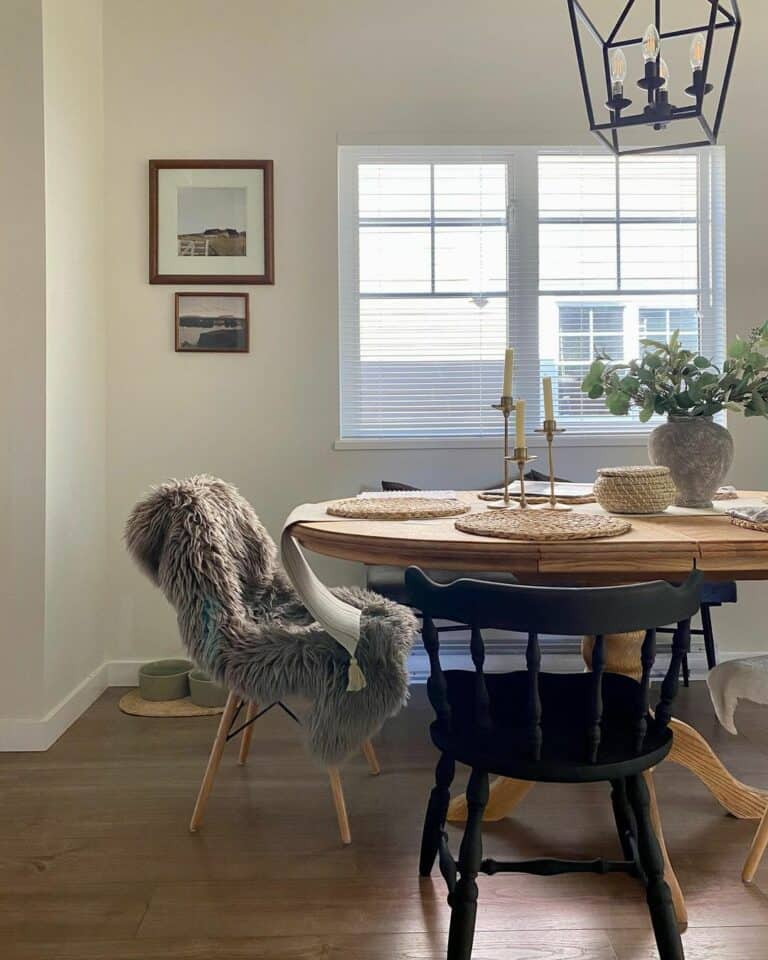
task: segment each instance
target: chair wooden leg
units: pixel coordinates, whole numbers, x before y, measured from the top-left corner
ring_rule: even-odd
[[[248,757],[251,741],[253,734],[254,724],[250,723],[242,732],[238,761],[239,765],[244,765]],[[251,721],[258,711],[258,704],[249,701],[247,709],[245,723]]]
[[[216,736],[214,740],[203,779],[198,794],[189,827],[191,832],[196,832],[201,824],[207,803],[226,743],[226,739],[236,713],[239,701],[235,694],[230,693],[220,720]]]
[[[473,768],[466,791],[468,811],[467,822],[460,849],[458,863],[459,879],[455,889],[449,897],[451,913],[447,956],[448,960],[471,960],[476,918],[478,890],[476,880],[482,861],[482,820],[489,793],[488,773]]]
[[[345,845],[351,844],[351,835],[346,807],[339,770],[335,767],[328,767],[328,774],[342,842]]]
[[[742,878],[743,882],[748,883],[752,881],[766,849],[768,845],[768,808],[767,808],[755,835],[742,871]]]
[[[708,669],[712,669],[717,663],[717,659],[713,627],[712,623],[710,605],[708,604],[703,604],[700,609],[704,639],[706,656]]]
[[[611,781],[612,790],[611,798],[616,826],[623,855],[625,860],[631,860],[635,857],[630,837],[636,837],[636,826],[633,813],[628,801],[625,780]]]
[[[658,949],[661,960],[684,960],[683,948],[676,918],[670,889],[664,878],[665,863],[651,821],[650,798],[645,779],[641,776],[636,775],[626,778],[628,797],[634,813],[638,830],[638,851],[641,869],[646,878],[646,896]]]
[[[419,866],[419,874],[423,877],[429,877],[438,852],[450,800],[450,787],[455,774],[455,761],[446,754],[442,754],[436,768],[435,777],[435,785],[431,791],[423,827]]]
[[[664,862],[664,877],[670,889],[674,908],[679,928],[683,931],[687,928],[688,922],[687,908],[683,894],[669,857],[664,837],[661,819],[658,806],[652,770],[647,770],[642,774],[649,794],[649,806],[651,822]]]
[[[377,756],[373,745],[370,740],[366,740],[363,744],[363,753],[368,763],[371,774],[375,776],[380,774],[381,770]]]

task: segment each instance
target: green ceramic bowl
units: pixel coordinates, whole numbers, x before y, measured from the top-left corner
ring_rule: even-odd
[[[228,696],[228,691],[209,677],[203,671],[195,669],[189,675],[189,683],[192,702],[198,706],[211,708],[224,706]]]
[[[139,668],[139,688],[142,698],[149,701],[165,701],[181,699],[190,694],[189,675],[194,666],[190,661],[182,659],[168,659],[146,663]]]

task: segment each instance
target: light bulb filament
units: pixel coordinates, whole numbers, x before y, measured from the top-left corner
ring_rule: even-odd
[[[703,66],[706,43],[704,35],[700,33],[693,37],[690,47],[690,65],[693,70],[700,70]]]
[[[660,50],[660,38],[658,30],[654,24],[650,24],[645,32],[642,45],[644,62],[648,62],[657,58]]]

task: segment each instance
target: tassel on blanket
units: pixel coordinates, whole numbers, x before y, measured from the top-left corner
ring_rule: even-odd
[[[356,659],[353,655],[350,659],[348,670],[348,679],[347,692],[358,692],[364,689],[367,685],[365,677]]]

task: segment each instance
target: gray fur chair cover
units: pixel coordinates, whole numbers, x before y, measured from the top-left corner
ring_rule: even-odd
[[[182,640],[191,658],[215,679],[245,699],[266,704],[295,694],[310,701],[303,720],[308,751],[324,765],[335,765],[355,751],[405,704],[408,694],[407,659],[417,627],[411,611],[360,588],[335,588],[332,593],[361,610],[361,635],[356,655],[368,683],[361,692],[347,693],[348,652],[312,620],[279,564],[276,546],[247,501],[230,484],[206,475],[161,484],[136,505],[128,520],[124,536],[129,552],[140,567],[161,590],[176,610]]]

